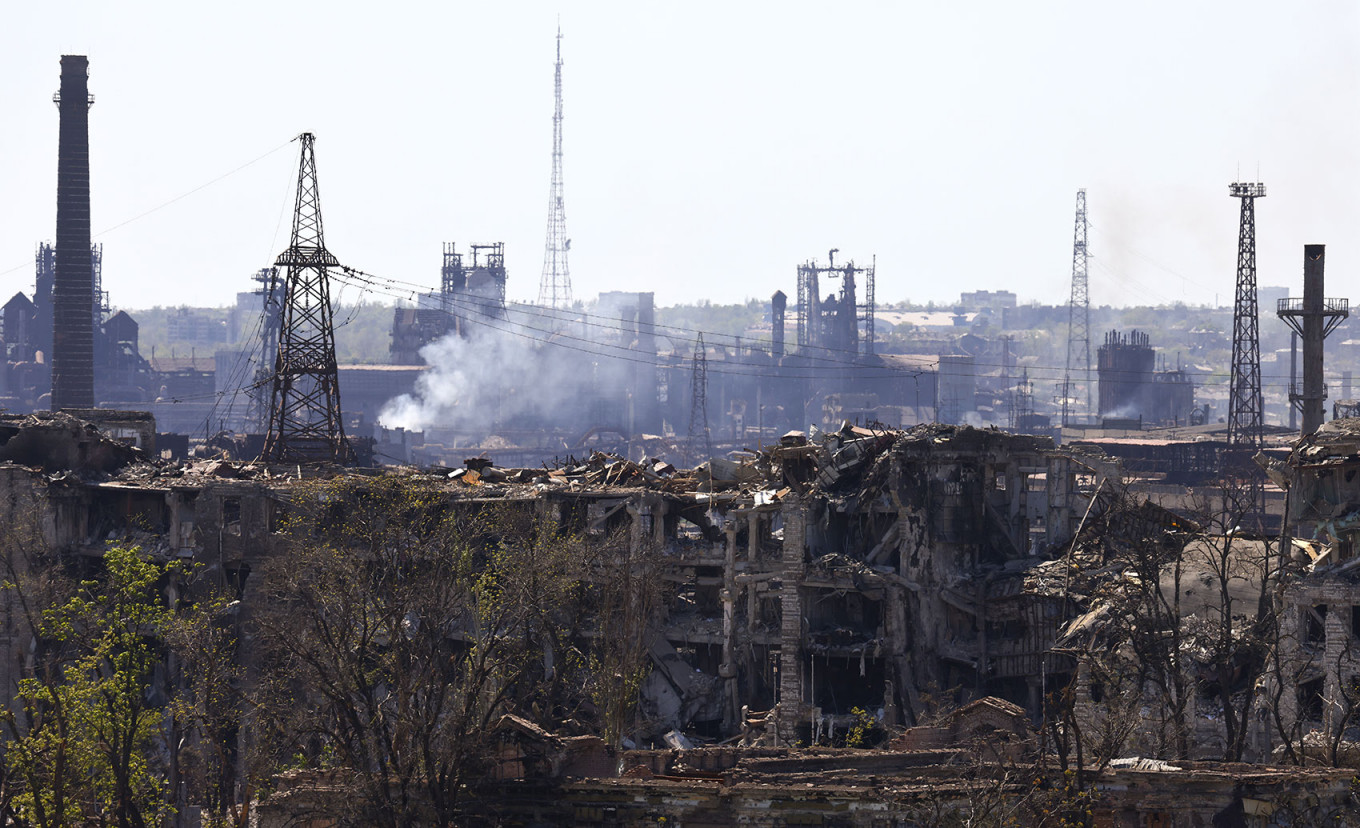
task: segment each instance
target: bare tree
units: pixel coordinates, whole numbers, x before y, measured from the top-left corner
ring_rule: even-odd
[[[295,493],[286,527],[289,551],[270,563],[263,577],[268,600],[258,622],[266,669],[293,681],[298,747],[311,763],[349,776],[354,794],[344,821],[367,825],[450,825],[457,819],[465,787],[481,778],[491,760],[490,725],[518,699],[533,697],[542,678],[544,640],[552,637],[575,590],[567,544],[554,543],[555,530],[514,507],[453,503],[433,485],[412,478],[343,479],[304,487]]]
[[[1206,698],[1212,699],[1223,728],[1225,761],[1242,761],[1261,678],[1269,666],[1269,656],[1278,618],[1274,593],[1275,549],[1269,538],[1248,535],[1242,528],[1256,518],[1248,480],[1227,478],[1201,496],[1196,515],[1203,529],[1186,547],[1183,555],[1195,570],[1204,591],[1204,598],[1184,621],[1186,640],[1202,670]]]
[[[588,545],[583,549],[581,579],[588,587],[584,596],[582,617],[589,626],[581,631],[589,639],[585,690],[599,712],[601,729],[608,744],[617,748],[633,725],[641,687],[650,669],[649,645],[655,636],[663,605],[660,559],[647,538],[634,548],[622,532],[608,542]]]
[[[1181,603],[1184,568],[1183,551],[1194,525],[1120,489],[1108,495],[1107,502],[1079,538],[1068,567],[1078,573],[1071,589],[1086,595],[1086,614],[1076,623],[1063,649],[1085,665],[1099,699],[1093,699],[1103,723],[1089,732],[1097,740],[1092,746],[1097,759],[1112,759],[1134,728],[1130,719],[1137,715],[1139,727],[1153,736],[1152,754],[1163,758],[1188,756],[1188,713],[1193,684],[1186,668]]]

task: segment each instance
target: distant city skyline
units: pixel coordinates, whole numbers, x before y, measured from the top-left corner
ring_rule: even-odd
[[[956,303],[962,290],[1013,290],[1021,303],[1063,304],[1068,297],[1075,191],[1088,190],[1092,305],[1232,304],[1238,209],[1228,183],[1263,180],[1269,193],[1257,206],[1259,284],[1300,289],[1304,243],[1327,243],[1329,295],[1349,296],[1359,264],[1360,10],[1354,3],[1044,4],[804,3],[664,6],[621,4],[405,4],[382,16],[356,3],[270,5],[249,0],[226,8],[158,2],[15,4],[0,35],[0,294],[32,293],[34,249],[55,235],[57,113],[51,102],[63,53],[90,57],[92,226],[104,249],[104,284],[117,307],[230,304],[287,244],[299,132],[314,132],[328,247],[346,264],[385,278],[437,289],[441,243],[507,242],[508,299],[529,302],[538,294],[551,160],[554,32],[563,29],[565,203],[576,297],[612,290],[655,290],[658,303],[762,301],[777,289],[792,295],[797,264],[838,247],[837,260],[877,258],[878,302]],[[359,291],[337,286],[335,299],[352,303]]]

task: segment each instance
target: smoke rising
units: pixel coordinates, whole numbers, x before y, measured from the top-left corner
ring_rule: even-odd
[[[505,430],[555,428],[571,430],[621,422],[632,362],[608,356],[608,349],[601,345],[602,353],[593,353],[588,343],[572,342],[573,349],[535,339],[535,334],[509,322],[469,325],[466,335],[452,333],[423,347],[419,353],[430,367],[418,379],[413,393],[400,395],[383,406],[378,419],[385,427],[413,430],[446,429],[473,438]]]

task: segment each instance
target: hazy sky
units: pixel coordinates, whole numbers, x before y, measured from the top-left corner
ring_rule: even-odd
[[[961,289],[1011,289],[1024,301],[1065,302],[1069,291],[1075,191],[1089,191],[1092,304],[1232,303],[1239,203],[1226,194],[1230,181],[1263,179],[1270,194],[1257,204],[1260,283],[1300,288],[1303,243],[1327,243],[1329,295],[1350,296],[1360,262],[1360,3],[1211,2],[575,3],[300,3],[7,2],[0,27],[0,294],[31,290],[33,247],[54,236],[58,113],[52,102],[63,52],[90,57],[93,226],[105,249],[105,285],[117,306],[225,304],[287,245],[300,131],[314,131],[328,247],[343,263],[383,276],[436,287],[442,242],[506,242],[511,299],[535,298],[541,274],[550,166],[554,34],[559,16],[564,35],[565,187],[573,288],[579,298],[607,290],[653,290],[663,305],[706,297],[717,303],[794,292],[796,264],[835,247],[861,263],[877,255],[879,302],[956,300]]]

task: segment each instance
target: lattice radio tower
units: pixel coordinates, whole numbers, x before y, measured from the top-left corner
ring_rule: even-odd
[[[554,307],[567,307],[573,303],[568,263],[570,240],[566,234],[562,173],[562,121],[563,117],[562,86],[561,32],[559,26],[557,34],[557,57],[555,71],[555,105],[553,123],[552,175],[550,189],[545,255],[538,299],[539,306]]]
[[[691,409],[686,448],[688,461],[692,464],[692,454],[697,439],[702,437],[706,455],[711,457],[712,451],[706,408],[707,373],[706,350],[702,333],[699,333],[692,359],[692,378]]]
[[[287,268],[270,409],[270,420],[262,458],[272,462],[354,462],[353,450],[344,435],[340,404],[327,268],[338,267],[340,262],[325,248],[312,134],[303,132],[297,192],[290,245],[277,259],[276,266]]]
[[[1066,427],[1070,421],[1071,379],[1074,368],[1084,371],[1086,391],[1086,413],[1091,412],[1091,372],[1089,322],[1089,311],[1086,190],[1081,189],[1077,191],[1074,237],[1071,288],[1069,304],[1069,336],[1066,359],[1066,365],[1061,394],[1061,424]]]
[[[1256,270],[1254,199],[1267,195],[1264,183],[1230,183],[1230,196],[1241,199],[1241,203],[1233,331],[1233,346],[1228,417],[1228,440],[1230,444],[1252,449],[1261,447],[1263,427],[1263,407],[1260,366]]]

